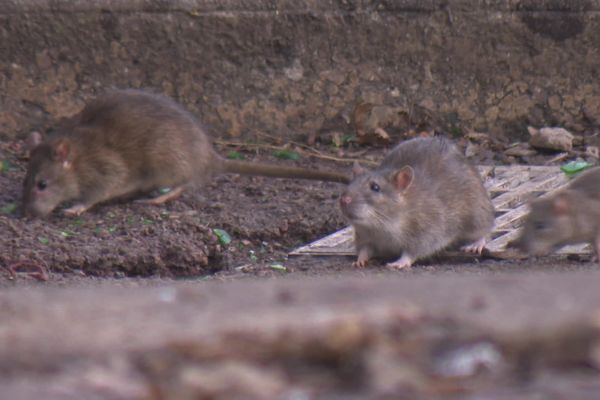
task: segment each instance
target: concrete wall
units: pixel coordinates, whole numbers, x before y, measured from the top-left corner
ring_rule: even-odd
[[[525,132],[525,125],[559,124],[576,131],[591,129],[600,122],[600,90],[597,82],[600,69],[600,0],[445,0],[170,0],[5,0],[0,3],[0,137],[13,137],[47,125],[55,118],[75,113],[94,94],[109,86],[152,88],[174,97],[200,116],[214,135],[241,135],[255,131],[284,135],[307,134],[327,128],[350,129],[340,116],[349,116],[357,103],[363,101],[423,111],[444,128],[474,129],[518,135]]]

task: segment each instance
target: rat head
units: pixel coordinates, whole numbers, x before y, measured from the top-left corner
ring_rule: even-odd
[[[40,217],[46,216],[62,202],[74,198],[77,194],[77,187],[75,175],[73,171],[72,145],[68,139],[64,137],[55,138],[44,141],[39,133],[33,131],[28,140],[31,155],[23,187],[23,211],[27,214]]]
[[[396,220],[397,215],[402,212],[406,191],[409,190],[414,180],[414,171],[409,165],[398,169],[378,170],[369,172],[365,170],[356,163],[353,168],[353,179],[340,198],[340,206],[345,217],[354,225],[384,226]]]
[[[534,255],[545,255],[570,242],[578,234],[574,225],[573,207],[576,206],[572,199],[573,195],[569,190],[565,190],[551,197],[535,200],[531,205],[531,212],[526,216],[520,236],[513,242],[509,245]]]

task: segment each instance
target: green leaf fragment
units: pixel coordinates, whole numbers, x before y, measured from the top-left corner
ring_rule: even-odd
[[[355,135],[351,134],[347,134],[342,137],[342,142],[345,144],[347,144],[353,141],[355,141]]]
[[[162,188],[158,190],[160,194],[164,194],[169,193],[172,189],[168,187],[164,188]]]
[[[0,208],[0,212],[4,214],[11,214],[16,211],[17,207],[18,206],[14,203],[10,203]]]
[[[49,241],[46,237],[40,237],[42,236],[38,237],[38,241],[42,244],[46,245],[50,242]]]
[[[452,126],[450,129],[450,133],[453,137],[457,138],[462,136],[462,129],[457,126]]]
[[[82,226],[84,224],[84,220],[82,218],[78,218],[72,221],[72,225],[78,226]]]
[[[283,272],[287,272],[288,271],[286,267],[284,265],[277,263],[273,264],[271,264],[270,267],[271,269]]]
[[[229,234],[225,231],[221,229],[216,228],[212,230],[214,231],[213,232],[217,237],[222,245],[226,245],[230,243],[232,240]]]
[[[254,262],[258,260],[258,257],[256,255],[254,250],[249,250],[249,256],[250,260]]]
[[[563,172],[567,175],[570,176],[574,175],[584,170],[593,166],[592,164],[585,161],[572,161],[566,164],[565,164],[560,167]]]
[[[274,156],[281,159],[296,160],[298,160],[302,157],[297,152],[285,150],[281,150],[283,151],[276,151],[273,153],[273,157]]]
[[[72,231],[61,231],[60,234],[64,237],[66,238],[71,237],[76,235],[76,233]]]
[[[11,163],[8,159],[5,159],[0,162],[0,172],[8,171],[12,168],[12,164]]]
[[[244,158],[244,156],[240,153],[236,151],[231,151],[227,154],[227,158],[229,159],[236,160],[243,160]]]

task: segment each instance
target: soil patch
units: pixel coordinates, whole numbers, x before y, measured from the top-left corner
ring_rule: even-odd
[[[219,271],[256,263],[283,262],[289,249],[320,237],[344,226],[344,222],[337,208],[337,199],[342,187],[334,183],[312,182],[296,180],[279,180],[259,177],[223,176],[217,178],[207,186],[188,191],[178,200],[159,206],[125,202],[101,205],[77,218],[63,216],[59,209],[47,219],[27,219],[20,216],[21,183],[26,169],[26,162],[23,158],[22,142],[11,145],[5,144],[2,151],[9,167],[0,174],[0,184],[3,189],[0,195],[0,246],[4,250],[0,256],[0,264],[6,267],[17,262],[46,266],[51,273],[70,273],[107,277],[141,276],[186,277],[207,275]],[[312,168],[345,170],[340,164],[321,160],[303,160],[294,164]],[[244,153],[246,159],[274,163],[283,162],[268,154]],[[232,241],[229,245],[221,244],[213,229],[222,229],[231,236]]]

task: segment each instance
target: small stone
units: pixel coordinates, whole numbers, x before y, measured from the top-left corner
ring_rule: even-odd
[[[304,75],[304,69],[302,65],[301,64],[300,60],[296,59],[289,68],[284,68],[284,73],[287,78],[293,81],[298,81],[302,79]]]
[[[489,143],[491,139],[489,135],[485,133],[482,133],[474,131],[470,131],[465,134],[465,138],[469,140],[470,141],[478,143]]]
[[[538,129],[532,127],[528,127],[528,130],[531,136],[529,143],[536,148],[553,150],[564,151],[571,151],[573,147],[573,141],[574,137],[570,132],[563,128],[557,127],[545,127],[538,130]]]
[[[480,151],[480,149],[478,145],[470,141],[469,140],[465,150],[465,155],[467,158],[471,158],[478,154]]]
[[[597,159],[600,158],[600,154],[599,147],[597,146],[586,146],[585,152],[587,156],[590,156]]]

